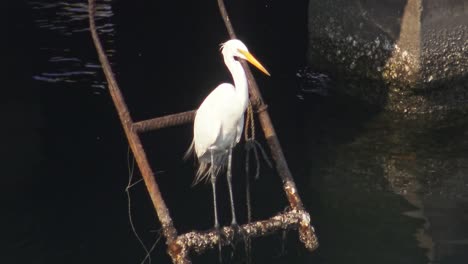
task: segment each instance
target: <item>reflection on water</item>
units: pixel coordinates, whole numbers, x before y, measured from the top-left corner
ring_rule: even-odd
[[[92,47],[90,42],[86,43],[83,42],[89,40],[87,1],[33,1],[29,4],[35,12],[35,24],[40,30],[41,37],[38,41],[38,46],[44,59],[48,63],[41,67],[45,70],[33,76],[34,80],[63,85],[67,87],[76,87],[80,89],[90,88],[94,94],[100,94],[105,88],[102,78],[97,78],[95,74],[101,74],[100,66],[92,54],[88,53],[87,49]],[[113,14],[111,9],[110,0],[97,1],[96,12],[96,19],[100,35],[104,42],[108,56],[111,58],[116,51],[113,49],[114,25],[111,20]],[[88,82],[88,86],[82,85]]]
[[[297,94],[297,98],[304,101],[304,97],[308,94],[314,94],[322,96],[326,96],[330,95],[328,90],[330,89],[330,78],[325,74],[312,71],[309,67],[303,67],[297,71],[296,76],[299,80],[299,90]]]
[[[355,112],[353,105],[346,111],[338,113],[332,108],[315,110],[323,115],[307,129],[312,137],[309,147],[314,152],[309,155],[312,163],[310,186],[318,195],[312,203],[321,208],[317,216],[321,241],[321,253],[327,259],[326,263],[377,263],[414,263],[465,263],[468,258],[468,158],[468,120],[462,115],[454,115],[446,121],[440,121],[423,118],[412,120],[393,114],[382,114],[375,116],[365,110],[354,118],[349,113]],[[368,119],[360,120],[363,116],[372,116]]]
[[[7,15],[9,22],[6,40],[9,47],[6,58],[10,60],[7,81],[0,106],[5,115],[0,118],[10,125],[3,130],[6,134],[1,154],[2,166],[1,180],[3,189],[0,202],[8,201],[2,207],[0,248],[2,248],[1,263],[88,263],[100,258],[98,253],[90,256],[95,248],[106,248],[95,234],[103,232],[103,227],[96,232],[93,228],[100,221],[99,217],[91,217],[87,214],[95,209],[85,199],[93,185],[78,191],[83,185],[83,180],[100,170],[99,166],[92,165],[97,156],[110,155],[104,151],[102,135],[105,128],[103,122],[100,113],[105,111],[103,102],[105,85],[88,30],[87,1],[67,1],[40,0],[36,1],[9,1],[6,7],[11,9]],[[108,55],[113,55],[113,31],[111,1],[101,0],[97,6],[101,32]],[[106,198],[92,199],[94,207],[105,208],[99,205]],[[92,181],[100,181],[99,177],[92,177]]]

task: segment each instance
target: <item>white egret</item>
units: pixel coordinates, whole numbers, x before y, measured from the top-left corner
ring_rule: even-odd
[[[236,39],[228,41],[221,45],[221,51],[223,55],[225,63],[232,75],[234,85],[227,83],[223,83],[216,87],[205,99],[196,112],[194,123],[194,134],[193,141],[186,154],[186,157],[194,151],[199,162],[199,165],[194,182],[195,184],[210,179],[212,183],[214,211],[214,228],[219,231],[219,225],[217,213],[216,198],[216,180],[223,167],[227,164],[227,179],[230,198],[232,218],[232,225],[237,226],[235,213],[231,179],[232,179],[231,167],[232,155],[232,149],[240,140],[244,124],[244,113],[248,105],[249,100],[248,95],[248,85],[245,72],[241,64],[238,59],[245,59],[264,73],[270,75],[266,69],[260,64],[248,50],[244,43]]]

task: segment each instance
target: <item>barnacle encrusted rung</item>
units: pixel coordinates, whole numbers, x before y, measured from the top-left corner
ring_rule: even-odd
[[[318,240],[316,236],[314,228],[310,224],[310,215],[304,210],[293,209],[264,220],[253,222],[240,226],[237,231],[232,227],[228,226],[221,228],[221,234],[219,237],[216,231],[212,229],[208,231],[192,231],[179,236],[169,245],[168,252],[177,263],[189,263],[187,258],[190,252],[202,253],[205,250],[213,248],[220,243],[224,245],[234,244],[236,237],[235,232],[241,232],[248,238],[263,236],[284,230],[297,229],[299,233],[299,238],[308,250],[313,251],[318,247]]]

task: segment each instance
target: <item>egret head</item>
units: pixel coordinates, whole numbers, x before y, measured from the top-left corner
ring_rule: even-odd
[[[221,51],[224,57],[228,57],[244,59],[253,65],[261,71],[267,75],[270,76],[270,74],[265,68],[248,50],[245,44],[241,41],[237,39],[231,39],[221,45]]]

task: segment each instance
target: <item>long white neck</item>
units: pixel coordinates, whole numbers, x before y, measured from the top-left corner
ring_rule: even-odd
[[[242,107],[243,108],[241,108],[244,112],[247,107],[248,103],[248,85],[246,76],[243,68],[240,62],[236,60],[231,56],[229,56],[224,58],[227,67],[231,73],[233,79],[237,97]]]

